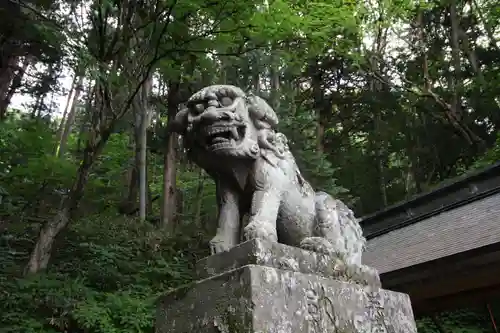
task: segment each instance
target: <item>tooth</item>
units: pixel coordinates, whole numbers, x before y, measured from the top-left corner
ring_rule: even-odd
[[[231,127],[230,130],[230,132],[232,136],[235,140],[238,140],[239,138],[239,136],[236,128],[235,127]]]

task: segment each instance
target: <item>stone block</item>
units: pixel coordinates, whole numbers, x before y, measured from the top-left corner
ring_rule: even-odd
[[[337,280],[357,283],[377,287],[381,286],[379,277],[375,270],[371,269],[362,269],[367,267],[355,267],[346,265],[336,257],[304,250],[299,248],[259,239],[254,239],[235,246],[229,251],[219,253],[202,259],[197,263],[196,268],[197,276],[201,279],[220,274],[229,270],[239,268],[248,265],[256,265],[309,274],[313,274]]]
[[[416,333],[416,327],[409,297],[404,294],[381,289],[377,286],[336,279],[324,263],[318,262],[302,262],[312,253],[298,249],[289,250],[280,244],[274,245],[256,241],[252,241],[226,252],[209,257],[199,262],[198,270],[203,279],[176,290],[160,299],[158,303],[155,333],[335,333]],[[268,251],[260,252],[267,247]],[[267,256],[260,255],[267,252]]]

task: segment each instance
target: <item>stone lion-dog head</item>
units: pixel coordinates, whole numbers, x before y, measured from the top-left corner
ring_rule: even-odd
[[[221,167],[220,162],[236,159],[247,160],[254,160],[262,155],[262,150],[272,151],[277,158],[283,158],[288,149],[286,138],[281,134],[275,131],[278,124],[278,118],[274,111],[265,100],[250,93],[244,93],[240,88],[230,85],[213,85],[204,88],[191,96],[187,102],[187,107],[179,112],[173,122],[172,130],[183,135],[185,147],[198,165],[210,169],[209,164],[217,164],[217,169]]]

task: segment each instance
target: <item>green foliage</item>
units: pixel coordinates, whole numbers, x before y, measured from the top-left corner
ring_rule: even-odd
[[[46,332],[75,331],[83,329],[87,332],[105,333],[118,332],[152,332],[155,302],[158,296],[175,287],[192,281],[192,262],[207,254],[202,250],[196,251],[203,246],[197,242],[204,242],[195,232],[188,233],[184,229],[182,234],[167,237],[150,225],[140,225],[134,220],[111,214],[100,214],[83,219],[72,225],[59,246],[51,268],[48,272],[27,278],[19,277],[22,261],[18,254],[25,251],[27,236],[23,226],[16,226],[3,233],[0,239],[0,265],[3,269],[0,278],[1,301],[0,308],[0,331],[5,332]],[[34,233],[29,236],[33,240]]]
[[[217,212],[213,206],[216,201],[215,190],[215,184],[211,178],[198,168],[192,170],[186,170],[178,175],[177,182],[182,194],[184,201],[179,222],[187,227],[194,224],[201,229],[210,233],[214,232],[213,227]]]
[[[37,120],[26,118],[17,119],[13,118],[0,124],[0,186],[4,192],[4,196],[7,200],[0,204],[0,211],[7,210],[9,214],[23,213],[28,208],[32,209],[43,198],[48,199],[59,196],[57,191],[62,191],[70,186],[75,174],[76,168],[70,161],[58,159],[52,153],[55,145],[54,134],[50,124]]]
[[[336,183],[336,169],[328,158],[327,153],[321,153],[317,151],[316,126],[314,114],[310,113],[307,109],[297,108],[293,113],[288,110],[295,108],[289,104],[294,102],[286,99],[283,104],[277,112],[281,120],[279,130],[283,132],[287,137],[292,151],[299,167],[307,179],[315,189],[325,191],[335,195],[347,192],[347,190]]]
[[[483,167],[500,160],[499,58],[496,40],[500,13],[495,1],[455,1],[460,23],[459,67],[453,61],[449,3],[404,0],[371,2],[347,1],[297,1],[279,0],[266,2],[188,1],[93,1],[89,12],[88,1],[44,1],[18,2],[9,1],[0,8],[1,98],[11,89],[27,93],[35,100],[28,116],[13,112],[0,125],[0,332],[152,332],[155,299],[172,288],[190,282],[193,260],[208,254],[206,240],[214,234],[217,214],[214,183],[204,172],[186,161],[182,146],[177,149],[176,172],[176,234],[166,235],[155,223],[162,201],[156,199],[148,213],[151,224],[113,213],[127,194],[138,186],[129,180],[137,164],[134,127],[139,126],[128,103],[150,66],[155,78],[153,110],[158,118],[148,132],[148,185],[152,197],[158,198],[163,191],[164,153],[166,149],[165,122],[193,91],[213,83],[233,84],[256,91],[278,104],[279,130],[287,136],[301,171],[316,189],[325,190],[349,202],[359,217],[424,191],[467,170]],[[92,151],[93,162],[83,196],[69,226],[57,237],[48,271],[29,277],[21,276],[41,226],[60,210],[61,198],[70,192],[84,154],[98,146],[104,149]],[[64,62],[85,79],[95,93],[79,95],[86,110],[77,115],[64,157],[54,157],[58,139],[57,126],[46,117],[54,107],[47,99],[59,89],[57,80]],[[491,328],[484,308],[438,314],[435,321],[425,317],[419,320],[419,332],[487,332]],[[6,64],[22,63],[27,55],[32,65],[17,88]],[[454,99],[462,103],[453,107]]]
[[[444,332],[457,333],[488,333],[493,331],[493,324],[491,321],[487,307],[473,306],[469,308],[443,312],[432,315],[434,316],[423,317],[417,320],[417,328],[419,333],[440,333]],[[499,312],[494,313],[498,319]]]
[[[106,206],[115,206],[122,194],[116,189],[121,187],[132,156],[128,148],[129,140],[127,134],[114,134],[93,169],[82,209],[86,212],[85,217],[72,224],[59,243],[50,268],[47,272],[23,279],[21,272],[36,238],[39,224],[19,219],[18,211],[29,217],[36,213],[26,211],[26,203],[46,214],[56,207],[61,196],[52,192],[70,187],[76,167],[70,156],[66,159],[55,158],[52,153],[56,144],[52,125],[29,119],[14,119],[0,124],[1,162],[2,214],[8,218],[9,224],[0,237],[0,286],[2,303],[0,307],[0,332],[55,332],[84,330],[88,332],[152,332],[156,298],[172,288],[189,282],[192,277],[192,264],[197,258],[207,255],[205,236],[188,224],[196,215],[195,204],[187,209],[177,234],[167,236],[151,224],[140,225],[134,220],[103,211]],[[180,185],[187,197],[194,197],[197,190],[197,183],[193,173],[180,173]],[[213,193],[208,187],[204,189],[202,220],[207,222],[212,211]],[[46,201],[52,197],[53,201],[40,208],[36,200],[41,197]],[[150,170],[161,169],[159,163],[151,163]],[[70,140],[70,151],[73,151],[75,140]],[[88,215],[96,210],[100,214]]]
[[[112,134],[102,154],[98,158],[91,172],[89,185],[87,189],[87,197],[95,205],[96,211],[102,210],[103,208],[116,205],[121,200],[126,188],[123,185],[126,178],[126,173],[128,169],[133,163],[131,154],[128,149],[130,139],[128,134],[124,133],[117,133]],[[117,190],[121,188],[125,188],[123,191]]]
[[[475,161],[471,168],[474,169],[481,169],[488,166],[498,162],[499,160],[500,162],[500,131],[497,135],[497,139],[494,145],[489,149],[479,158]]]

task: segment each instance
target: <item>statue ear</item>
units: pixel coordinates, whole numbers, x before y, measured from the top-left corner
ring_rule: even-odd
[[[254,95],[250,95],[248,98],[249,102],[249,111],[251,115],[251,118],[258,120],[263,121],[269,124],[274,129],[278,124],[278,118],[275,112],[269,104],[262,98],[258,96]]]
[[[187,128],[189,109],[188,108],[184,108],[176,114],[175,118],[171,121],[169,123],[168,127],[168,131],[178,133],[183,135]]]

